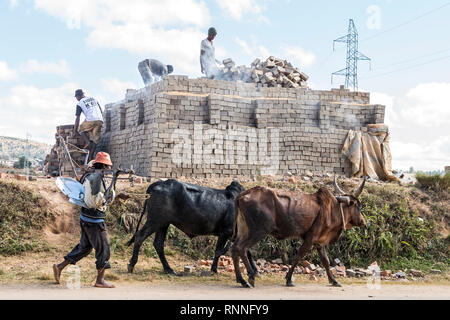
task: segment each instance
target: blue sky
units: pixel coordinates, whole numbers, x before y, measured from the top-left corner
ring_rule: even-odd
[[[175,67],[174,73],[201,77],[198,57],[200,42],[206,35],[207,28],[214,25],[219,32],[215,42],[217,59],[230,57],[239,64],[250,64],[256,57],[265,58],[269,55],[287,59],[310,76],[309,85],[315,89],[328,89],[344,83],[344,77],[336,77],[332,86],[330,80],[331,73],[345,67],[345,44],[336,44],[336,52],[332,50],[332,40],[347,34],[348,18],[354,19],[360,38],[359,50],[372,59],[371,68],[366,60],[359,63],[359,89],[372,92],[372,102],[387,105],[386,123],[390,125],[394,168],[441,169],[450,163],[450,1],[425,1],[387,0],[360,1],[216,0],[207,1],[187,0],[182,1],[118,0],[0,0],[0,113],[0,135],[25,137],[27,131],[38,141],[53,143],[55,125],[74,122],[74,90],[80,87],[98,99],[104,104],[123,98],[126,88],[138,88],[143,86],[136,64],[144,58],[156,58]]]

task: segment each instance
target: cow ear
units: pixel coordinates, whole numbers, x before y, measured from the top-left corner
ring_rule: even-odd
[[[236,187],[236,188],[240,186],[241,186],[239,182],[235,180],[233,180],[231,184],[231,186]]]
[[[226,194],[227,198],[231,198],[232,196],[232,192],[233,188],[232,185],[228,185],[230,186],[227,186],[225,190],[226,190]]]

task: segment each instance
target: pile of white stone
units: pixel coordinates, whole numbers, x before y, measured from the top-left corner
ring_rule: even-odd
[[[244,65],[236,66],[234,61],[230,58],[223,60],[224,67],[220,69],[220,73],[218,79],[230,81],[242,81],[248,83],[253,83],[260,84],[264,87],[277,87],[292,88],[307,87],[308,76],[302,72],[297,68],[293,67],[290,62],[270,56],[269,58],[264,61],[257,59],[253,61],[250,67]]]

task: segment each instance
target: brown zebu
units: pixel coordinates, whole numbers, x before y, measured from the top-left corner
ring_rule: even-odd
[[[360,202],[358,198],[364,187],[366,178],[354,194],[346,194],[339,188],[335,176],[334,185],[338,196],[334,196],[327,188],[322,187],[314,194],[271,189],[264,187],[255,187],[241,193],[235,200],[236,212],[234,242],[232,249],[232,255],[237,282],[241,283],[244,287],[254,286],[255,271],[251,266],[245,253],[252,246],[269,234],[280,240],[288,238],[300,238],[304,240],[286,276],[286,286],[293,286],[292,274],[300,259],[315,245],[327,274],[330,283],[334,286],[341,286],[330,271],[330,263],[325,249],[328,244],[336,241],[343,230],[365,225],[365,220],[360,211]],[[239,257],[241,258],[247,270],[249,277],[249,283],[243,279],[239,265]]]

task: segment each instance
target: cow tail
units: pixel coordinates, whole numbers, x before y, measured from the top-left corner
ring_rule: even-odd
[[[238,197],[236,197],[234,202],[235,216],[233,230],[233,234],[230,240],[232,242],[234,242],[236,239],[238,232],[238,228],[237,224],[239,212],[238,205]]]
[[[129,246],[135,241],[136,233],[138,232],[141,221],[146,210],[147,204],[149,200],[150,199],[146,199],[144,203],[143,209],[139,219],[138,222],[137,227],[136,225],[136,230],[133,236],[126,244],[128,246]]]

